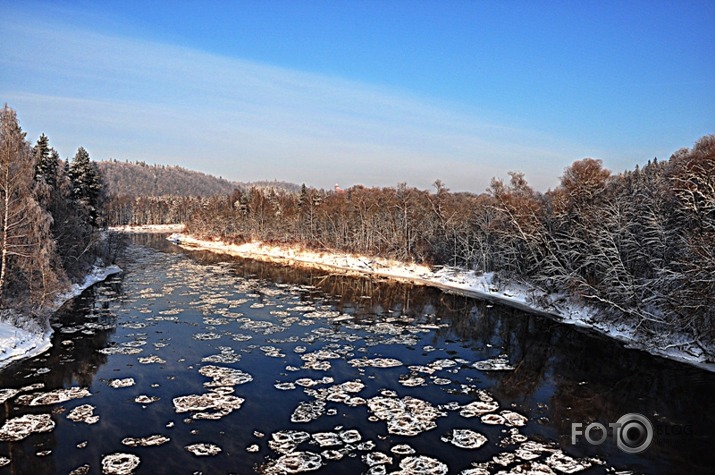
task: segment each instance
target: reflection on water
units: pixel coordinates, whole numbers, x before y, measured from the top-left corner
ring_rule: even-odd
[[[523,312],[421,287],[242,260],[210,253],[180,250],[157,235],[135,236],[122,265],[126,271],[91,289],[61,309],[53,323],[56,330],[51,351],[0,372],[0,466],[9,473],[99,473],[125,470],[141,473],[393,473],[610,473],[620,470],[649,473],[707,473],[713,461],[715,375],[620,347],[617,343]],[[649,417],[656,431],[651,447],[639,454],[625,454],[610,437],[600,446],[591,446],[581,437],[576,445],[571,445],[571,423],[609,423],[632,411]]]

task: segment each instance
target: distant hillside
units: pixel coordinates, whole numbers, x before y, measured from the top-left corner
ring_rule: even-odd
[[[106,183],[109,194],[115,196],[127,195],[132,196],[158,196],[167,195],[190,196],[211,196],[229,194],[236,188],[247,189],[253,186],[263,189],[272,188],[292,193],[300,191],[300,186],[292,183],[273,181],[264,181],[249,183],[234,182],[200,172],[186,169],[178,166],[156,165],[149,165],[143,162],[122,162],[114,160],[97,162]]]

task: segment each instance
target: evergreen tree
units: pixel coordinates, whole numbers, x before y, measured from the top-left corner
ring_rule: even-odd
[[[42,180],[49,186],[53,188],[57,187],[57,177],[59,162],[57,153],[49,147],[49,140],[43,132],[33,149],[33,156],[35,164],[35,179],[38,183]]]
[[[77,152],[69,168],[69,175],[72,185],[72,197],[86,207],[89,219],[89,223],[93,226],[98,226],[99,209],[102,190],[102,181],[98,170],[95,165],[90,160],[88,152],[81,146]]]

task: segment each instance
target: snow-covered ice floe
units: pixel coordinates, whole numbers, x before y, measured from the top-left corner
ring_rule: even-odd
[[[30,324],[25,326],[22,322],[0,321],[0,369],[17,360],[38,355],[48,350],[51,346],[52,328],[48,325],[40,325],[30,321],[30,317],[20,317],[20,319],[27,320]],[[85,278],[83,282],[75,284],[66,292],[57,296],[52,306],[49,310],[54,311],[58,309],[67,301],[79,295],[85,290],[93,285],[106,279],[112,275],[122,272],[122,269],[115,265],[104,267],[95,266]]]
[[[445,266],[432,268],[426,265],[402,262],[376,257],[361,256],[338,252],[318,252],[287,245],[276,246],[257,241],[240,244],[230,244],[220,241],[199,239],[187,234],[173,233],[166,239],[186,249],[198,249],[250,259],[311,267],[350,274],[367,274],[436,287],[448,292],[494,301],[527,311],[551,317],[563,323],[590,329],[625,343],[628,347],[646,351],[654,355],[694,365],[710,371],[715,371],[715,364],[707,362],[707,356],[682,349],[686,342],[670,341],[658,348],[646,341],[632,329],[619,327],[599,321],[599,310],[565,294],[548,294],[526,283],[499,280],[494,272],[483,273]]]

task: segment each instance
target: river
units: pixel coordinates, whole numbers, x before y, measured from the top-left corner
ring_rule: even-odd
[[[0,373],[0,474],[135,473],[400,473],[652,473],[710,473],[715,461],[715,374],[626,348],[612,340],[515,309],[421,287],[375,279],[350,277],[182,249],[168,243],[163,235],[134,235],[120,262],[124,270],[66,304],[54,317],[53,349],[37,357],[13,364]],[[602,437],[594,422],[607,427],[631,412],[645,416],[652,426],[652,442],[638,454],[622,450],[612,430],[599,445],[588,442]],[[629,448],[646,442],[626,437]],[[573,444],[573,423],[580,429]]]

